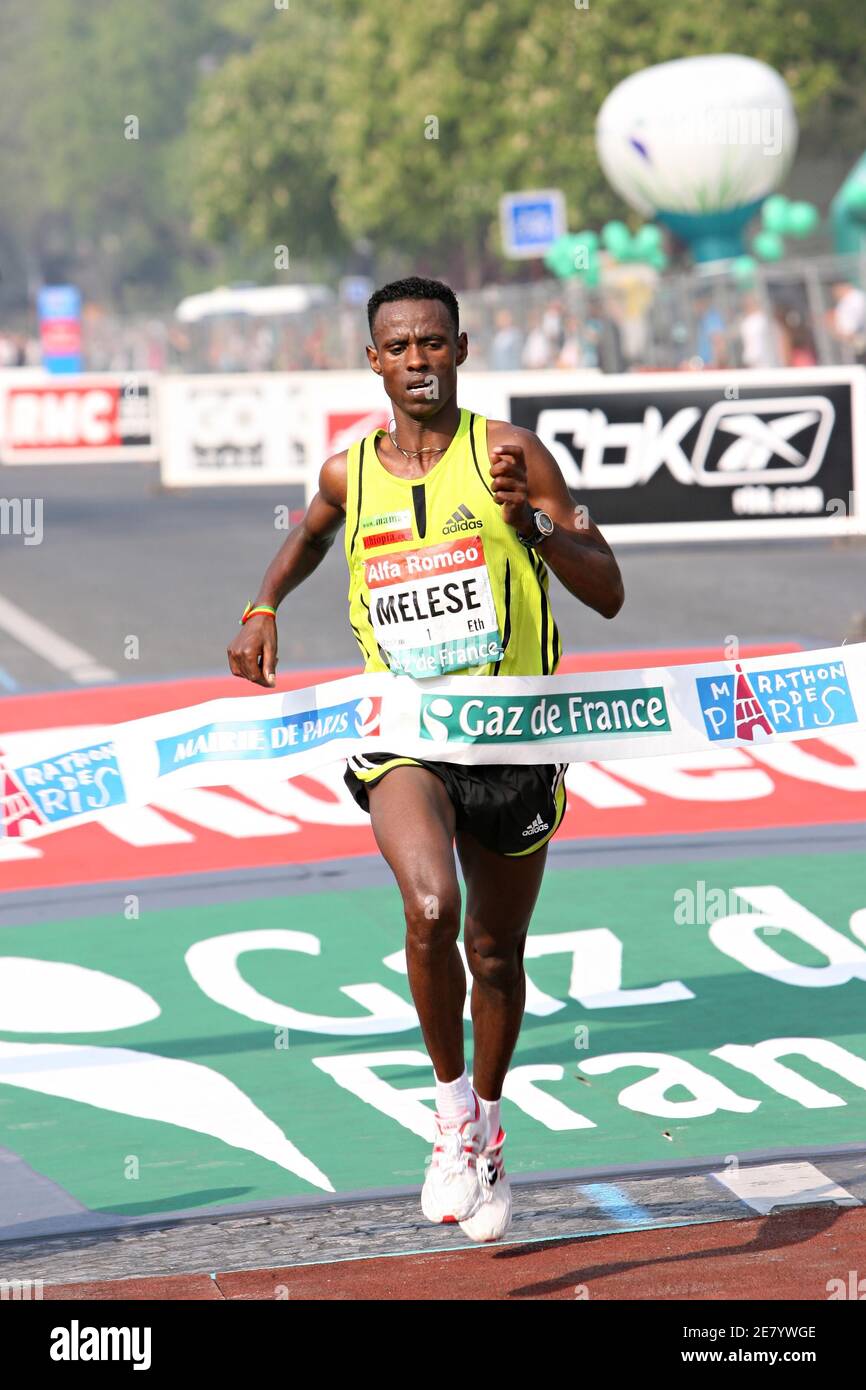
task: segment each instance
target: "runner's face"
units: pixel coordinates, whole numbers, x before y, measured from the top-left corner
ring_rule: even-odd
[[[457,382],[456,369],[467,357],[466,333],[455,334],[454,326],[446,306],[439,300],[405,300],[381,305],[374,322],[374,346],[366,348],[372,369],[382,376],[386,392],[393,404],[413,419],[422,420],[437,414],[445,403],[455,395]]]

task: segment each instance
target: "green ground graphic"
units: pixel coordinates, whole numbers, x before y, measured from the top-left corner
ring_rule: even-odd
[[[532,1172],[743,1153],[761,1148],[860,1143],[866,1130],[866,946],[850,921],[866,904],[866,877],[860,855],[825,854],[811,858],[742,859],[588,871],[548,871],[530,938],[605,930],[608,954],[622,942],[622,991],[639,990],[679,980],[695,997],[681,1001],[596,1008],[569,997],[570,951],[526,961],[533,986],[565,1006],[547,1016],[527,1015],[512,1068],[561,1067],[561,1075],[534,1079],[536,1101],[503,1104],[511,1172]],[[76,1033],[43,1031],[25,1032],[0,1031],[0,1142],[91,1209],[132,1215],[313,1194],[319,1189],[278,1163],[176,1123],[136,1117],[9,1084],[11,1076],[37,1078],[48,1063],[35,1044],[121,1048],[200,1066],[233,1083],[341,1192],[421,1183],[429,1144],[389,1115],[353,1094],[313,1061],[424,1050],[419,1028],[343,1038],[254,1020],[207,996],[192,977],[183,957],[193,944],[232,933],[274,930],[313,934],[322,944],[318,955],[263,948],[239,957],[240,978],[272,1001],[311,1014],[363,1019],[366,1011],[339,986],[379,985],[410,1003],[407,980],[382,962],[404,945],[397,890],[385,888],[149,912],[144,892],[138,920],[127,920],[120,890],[115,914],[2,931],[1,954],[70,963],[132,982],[156,1000],[161,1015],[135,1027]],[[825,985],[827,956],[789,930],[754,934],[774,968],[809,967],[811,985],[786,983],[748,968],[710,942],[708,925],[682,923],[684,890],[711,904],[735,888],[774,887],[831,929],[843,975],[859,970],[861,976]],[[602,1057],[629,1052],[664,1054],[686,1060],[756,1109],[700,1115],[642,1113],[622,1103],[621,1093],[653,1076],[653,1066],[633,1064],[598,1073],[581,1072]],[[800,1055],[780,1059],[808,1086],[799,1100],[712,1053],[725,1044],[756,1044],[771,1038],[825,1038],[845,1049],[849,1076]],[[431,1067],[377,1064],[374,1075],[399,1091],[432,1085]],[[536,1112],[539,1092],[566,1106],[545,1122]],[[665,1102],[686,1105],[693,1095],[683,1084],[671,1084]],[[591,1121],[595,1128],[550,1128],[568,1121],[568,1110]],[[184,1111],[191,1121],[205,1100],[205,1086]],[[130,1095],[144,1074],[127,1060]],[[596,935],[588,961],[597,969],[603,942]],[[98,1058],[90,1053],[87,1076],[99,1080]],[[165,1101],[172,1083],[162,1083],[153,1103]]]

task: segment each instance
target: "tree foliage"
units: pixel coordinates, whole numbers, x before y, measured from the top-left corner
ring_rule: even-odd
[[[334,210],[334,180],[328,169],[329,114],[327,103],[328,55],[338,37],[335,16],[313,8],[275,12],[251,50],[231,56],[216,74],[204,81],[195,104],[188,147],[195,212],[194,230],[202,237],[221,240],[239,231],[248,247],[260,249],[267,244],[288,246],[289,254],[321,258],[341,247],[342,238]]]
[[[408,6],[400,0],[327,0],[278,8],[275,0],[212,0],[207,4],[160,0],[4,0],[0,39],[0,257],[14,238],[37,272],[49,253],[86,269],[111,294],[131,285],[164,287],[188,277],[196,259],[229,249],[239,265],[268,267],[276,245],[287,245],[293,258],[339,257],[360,237],[368,237],[380,253],[442,262],[458,250],[464,267],[476,272],[497,253],[496,212],[499,195],[512,188],[554,186],[565,190],[572,230],[625,213],[600,171],[595,153],[594,122],[602,101],[617,81],[646,66],[692,54],[728,52],[758,56],[783,74],[792,91],[808,149],[861,154],[866,123],[866,46],[862,43],[863,0],[729,0],[723,5],[696,6],[689,0],[593,0],[583,9],[572,0],[437,0],[436,5]],[[126,117],[138,118],[139,139],[125,139]]]

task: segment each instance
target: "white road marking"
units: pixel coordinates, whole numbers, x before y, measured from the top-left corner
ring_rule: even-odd
[[[234,839],[255,838],[262,836],[281,836],[297,833],[300,829],[298,824],[264,812],[233,797],[209,789],[180,788],[161,791],[152,804],[157,811],[164,810],[203,828],[226,835]]]
[[[30,615],[7,599],[0,595],[0,628],[15,640],[78,683],[85,684],[118,680],[117,673],[101,664],[92,656]]]
[[[830,1203],[840,1206],[856,1206],[861,1204],[858,1198],[837,1184],[817,1167],[808,1162],[783,1162],[742,1167],[735,1170],[712,1173],[713,1177],[746,1204],[761,1214],[767,1214],[775,1207],[813,1203]]]

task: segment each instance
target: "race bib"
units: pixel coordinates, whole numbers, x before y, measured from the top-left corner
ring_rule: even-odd
[[[420,678],[439,676],[500,659],[504,654],[481,537],[433,545],[364,561],[366,583],[370,594],[370,617],[377,642],[387,654],[392,672]]]

